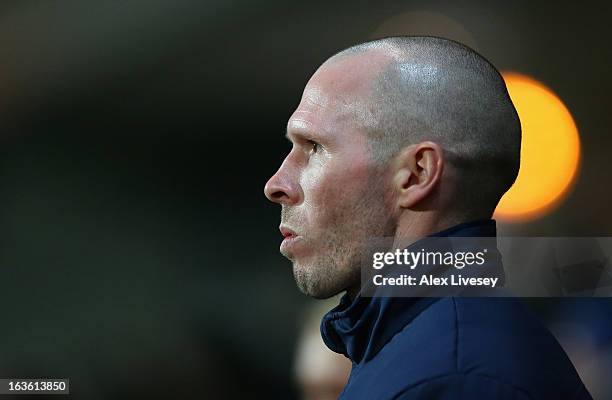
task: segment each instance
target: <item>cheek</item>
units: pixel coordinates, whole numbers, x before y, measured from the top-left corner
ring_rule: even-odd
[[[354,204],[360,200],[368,181],[369,171],[367,167],[348,163],[341,165],[330,164],[319,168],[314,168],[303,175],[302,187],[304,192],[304,205],[307,218],[311,224],[318,225],[333,222],[352,209]]]

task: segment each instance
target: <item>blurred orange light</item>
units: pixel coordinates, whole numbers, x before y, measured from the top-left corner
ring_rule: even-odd
[[[520,171],[515,183],[499,202],[494,217],[503,221],[514,222],[530,220],[546,215],[563,200],[575,181],[580,161],[580,142],[577,128],[570,112],[558,97],[551,90],[541,83],[529,77],[511,72],[503,73],[509,93],[521,120],[522,138]]]

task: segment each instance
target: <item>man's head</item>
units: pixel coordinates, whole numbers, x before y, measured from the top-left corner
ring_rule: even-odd
[[[282,205],[281,230],[285,237],[280,251],[293,261],[294,275],[301,290],[314,297],[328,297],[345,290],[355,291],[359,284],[361,251],[369,239],[382,236],[425,235],[459,222],[490,216],[503,193],[511,186],[518,172],[520,147],[520,124],[502,78],[491,64],[472,50],[456,42],[432,37],[398,37],[378,40],[354,46],[333,56],[316,71],[306,86],[300,103],[288,122],[287,135],[293,146],[277,173],[266,183],[265,192],[269,199]]]

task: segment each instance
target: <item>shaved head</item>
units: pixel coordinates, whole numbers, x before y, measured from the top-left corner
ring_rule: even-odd
[[[399,153],[405,146],[427,140],[435,142],[442,146],[446,160],[454,166],[457,176],[457,207],[468,213],[475,208],[491,214],[501,197],[515,181],[519,167],[521,134],[520,121],[508,94],[503,78],[490,62],[470,48],[454,41],[435,37],[390,37],[353,46],[331,57],[326,63],[334,64],[355,57],[360,58],[364,68],[370,68],[371,80],[367,78],[363,85],[369,88],[354,99],[355,117],[359,119],[370,141],[374,158],[382,165]]]
[[[489,62],[469,48],[448,40],[430,37],[397,37],[378,40],[354,46],[335,55],[318,68],[306,85],[300,102],[288,121],[286,135],[293,145],[279,169],[268,181],[264,190],[268,199],[282,206],[280,230],[284,237],[280,250],[293,264],[293,273],[299,288],[310,296],[324,298],[346,290],[354,295],[359,291],[361,255],[370,239],[381,237],[417,237],[436,232],[460,222],[490,217],[503,193],[510,187],[517,175],[520,149],[520,124],[501,76]]]

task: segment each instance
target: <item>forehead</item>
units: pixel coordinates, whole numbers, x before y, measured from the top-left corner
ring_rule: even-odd
[[[371,89],[371,83],[378,74],[390,61],[389,56],[381,52],[369,51],[368,52],[345,56],[338,59],[333,58],[325,62],[314,74],[305,87],[300,103],[288,122],[287,130],[290,137],[294,133],[307,132],[328,135],[338,135],[342,133],[341,127],[357,125],[356,115],[364,105]]]

